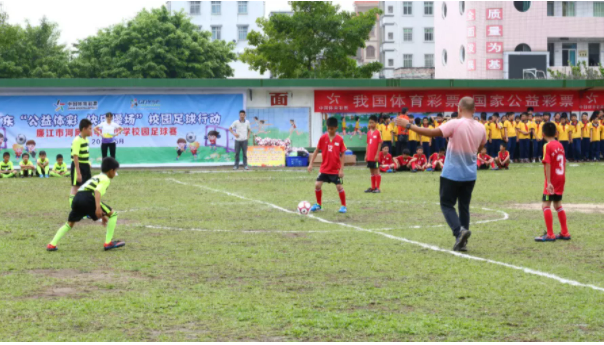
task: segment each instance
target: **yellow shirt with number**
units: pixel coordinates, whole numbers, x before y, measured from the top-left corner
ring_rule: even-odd
[[[507,136],[510,137],[516,137],[516,122],[508,121],[506,120],[504,123],[504,128],[507,129]]]
[[[518,139],[530,139],[530,124],[527,122],[518,122],[516,125]],[[520,130],[527,132],[529,134],[523,134]]]
[[[421,142],[424,143],[426,142],[429,143],[431,142],[432,138],[427,136],[421,136]],[[435,129],[433,128],[435,127],[431,126],[426,127],[422,125],[422,128]]]
[[[557,124],[558,136],[558,141],[569,141],[569,131],[571,128],[572,127],[568,124],[563,124],[565,125],[559,124]]]
[[[573,125],[571,121],[572,137],[572,139],[580,139],[582,135],[583,124],[581,122],[577,122],[577,124]]]

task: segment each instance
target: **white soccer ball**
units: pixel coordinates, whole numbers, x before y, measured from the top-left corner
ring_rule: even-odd
[[[17,144],[22,145],[24,145],[26,143],[27,139],[25,135],[23,134],[18,134],[16,138],[16,140]]]
[[[308,201],[301,201],[298,205],[298,210],[299,214],[303,215],[307,215],[310,213],[311,205]]]
[[[192,143],[196,141],[196,137],[195,133],[191,132],[190,132],[186,134],[186,140],[188,143]]]

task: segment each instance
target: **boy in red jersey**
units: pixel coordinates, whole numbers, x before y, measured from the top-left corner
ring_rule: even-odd
[[[368,123],[367,142],[367,146],[365,159],[367,163],[367,167],[370,169],[371,177],[371,188],[367,189],[364,193],[380,193],[381,176],[378,168],[379,166],[379,155],[382,143],[381,135],[380,131],[376,128],[378,120],[376,115],[371,115]]]
[[[418,147],[417,149],[417,153],[414,155],[412,161],[411,159],[411,164],[412,172],[423,171],[428,167],[427,157],[423,154],[423,147]]]
[[[392,156],[389,152],[389,147],[387,146],[383,146],[378,158],[380,172],[391,172],[395,169],[395,165]]]
[[[444,148],[440,148],[439,152],[436,152],[430,156],[429,162],[428,165],[428,171],[440,171],[443,169],[445,160],[445,152],[446,152]]]
[[[411,163],[412,157],[410,156],[410,152],[408,149],[404,149],[403,152],[402,156],[395,157],[394,160],[395,167],[395,171],[410,171],[411,169]]]
[[[315,190],[317,203],[311,207],[311,211],[314,212],[322,210],[322,184],[325,182],[335,184],[338,191],[342,205],[339,211],[341,213],[347,213],[345,193],[342,180],[344,176],[344,156],[346,149],[343,138],[336,134],[338,127],[338,122],[336,118],[330,117],[327,122],[328,133],[324,134],[319,140],[317,147],[311,157],[308,168],[309,174],[313,169],[313,164],[319,151],[322,153],[322,163],[320,169],[320,173],[316,181]]]
[[[500,170],[505,168],[507,170],[509,169],[510,159],[509,153],[506,149],[506,145],[505,143],[501,143],[500,148],[498,155],[495,159],[495,162]]]
[[[487,150],[486,147],[483,147],[480,154],[478,154],[477,159],[477,165],[479,170],[488,170],[490,165],[491,169],[496,170],[495,163],[494,159],[490,156],[487,154]]]
[[[557,130],[555,123],[546,123],[543,127],[543,136],[546,143],[543,149],[543,159],[545,178],[545,186],[543,194],[543,210],[547,231],[543,236],[534,239],[538,242],[552,242],[556,240],[570,240],[571,237],[568,231],[566,215],[561,203],[564,190],[566,161],[564,148],[562,144],[555,139]],[[561,233],[554,236],[553,227],[553,218],[551,210],[552,201],[557,212],[561,227]]]

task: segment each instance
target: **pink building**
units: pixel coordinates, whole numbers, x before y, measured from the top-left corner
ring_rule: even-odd
[[[573,65],[583,61],[594,67],[604,60],[604,1],[595,2],[537,1],[499,1],[487,2],[441,1],[435,3],[435,34],[436,38],[435,55],[436,79],[513,79],[544,78],[548,69],[565,71],[569,69],[569,64]]]

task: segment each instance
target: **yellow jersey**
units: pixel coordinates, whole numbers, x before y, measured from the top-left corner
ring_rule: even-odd
[[[378,127],[378,131],[379,130],[383,141],[392,141],[392,135],[391,131],[393,128],[392,123],[387,124],[389,125],[384,124],[380,124]]]
[[[590,138],[592,142],[597,142],[601,141],[601,125],[599,124],[595,124],[592,122],[591,122],[588,124],[588,128],[590,132],[591,138]]]
[[[559,124],[557,124],[558,136],[558,141],[569,141],[569,131],[571,130],[571,126],[568,124],[563,124],[565,125]]]
[[[589,122],[585,122],[581,121],[582,127],[582,138],[590,138],[590,133]]]
[[[429,143],[431,142],[432,138],[427,136],[421,136],[421,142],[424,143],[426,142]],[[434,128],[435,127],[431,126],[426,127],[422,125],[423,128],[434,129]]]
[[[487,122],[483,124],[486,132],[486,138],[489,139],[490,137],[490,124],[491,123]]]
[[[600,124],[599,129],[600,127],[601,138],[600,136],[601,140],[604,140],[604,122],[603,120]],[[603,149],[599,150],[602,151],[602,150]]]
[[[542,130],[544,123],[544,122],[537,123],[535,122],[534,124],[535,136],[537,140],[542,140],[543,138]]]
[[[488,124],[489,127],[490,139],[502,139],[502,130],[501,132],[502,127],[500,123],[499,123],[492,122]]]
[[[516,137],[516,129],[515,131],[516,126],[516,122],[514,121],[507,121],[507,119],[504,123],[504,128],[507,129],[507,136],[510,137]]]
[[[572,121],[571,123],[572,135],[572,139],[579,139],[582,137],[582,133],[583,125],[581,122],[577,122],[576,124],[572,124]]]
[[[516,125],[518,139],[530,139],[530,124],[527,122],[517,122]],[[521,131],[524,131],[528,133],[526,134],[522,133]]]
[[[409,141],[419,141],[419,135],[415,132],[411,130],[409,130]]]

